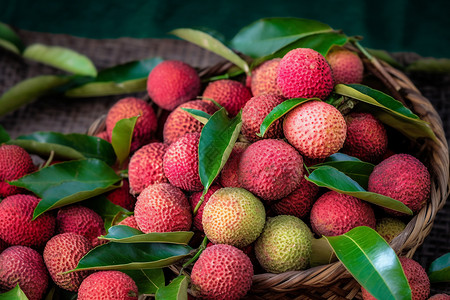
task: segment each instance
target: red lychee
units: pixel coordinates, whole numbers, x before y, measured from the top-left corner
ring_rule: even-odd
[[[92,274],[85,279],[84,279],[79,288],[77,300],[111,300],[115,299],[128,300],[138,300],[138,289],[136,284],[132,278],[123,272],[112,270],[114,271],[100,271]]]
[[[363,62],[355,52],[342,48],[334,48],[327,54],[326,58],[332,69],[335,82],[335,84],[340,84],[338,83],[346,84],[361,83],[363,78],[364,68]]]
[[[252,71],[251,82],[251,89],[253,96],[257,96],[264,93],[273,94],[281,96],[283,95],[277,84],[277,69],[282,58],[275,58],[270,60],[266,61]]]
[[[203,93],[203,98],[206,100],[211,99],[215,101],[225,108],[231,116],[235,116],[239,111],[252,96],[250,92],[247,87],[243,84],[237,81],[228,79],[221,79],[223,80],[214,81],[208,84],[206,88]]]
[[[238,169],[241,156],[244,151],[250,144],[241,142],[236,142],[228,159],[221,171],[219,179],[219,183],[224,187],[241,187],[238,177]]]
[[[123,179],[122,182],[122,186],[106,194],[107,199],[114,204],[122,207],[128,210],[129,211],[133,211],[136,200],[134,196],[130,194],[130,191],[129,182],[127,179]]]

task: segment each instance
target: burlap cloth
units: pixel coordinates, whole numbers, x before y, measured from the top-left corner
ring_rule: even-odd
[[[216,55],[187,42],[173,39],[134,39],[128,38],[96,40],[63,35],[18,31],[20,36],[26,45],[37,43],[67,47],[86,55],[93,61],[98,70],[125,62],[158,56],[167,59],[178,59],[200,68],[210,66],[223,60]],[[104,97],[80,99],[78,98],[48,97],[40,99],[0,118],[0,124],[8,131],[12,138],[37,131],[56,131],[66,133],[76,132],[84,133],[91,124],[100,116],[106,113],[110,106],[123,96]],[[435,106],[441,117],[448,142],[450,138],[450,75],[418,73],[410,73],[409,76],[422,93]],[[450,252],[450,204],[447,200],[446,205],[438,212],[432,231],[415,254],[414,258],[427,269],[432,261],[444,254]],[[56,74],[60,72],[52,68],[24,59],[0,48],[0,95],[15,84],[27,78],[47,74]],[[394,53],[395,58],[402,63],[407,64],[421,57],[415,53]],[[445,292],[450,293],[450,288],[445,284],[432,284],[432,293]],[[136,93],[137,97],[144,97],[146,93]]]

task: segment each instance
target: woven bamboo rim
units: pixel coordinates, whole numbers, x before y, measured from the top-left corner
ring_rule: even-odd
[[[449,193],[449,153],[441,118],[428,99],[425,98],[405,74],[384,62],[375,58],[371,59],[363,58],[364,65],[367,71],[376,77],[393,97],[402,102],[423,120],[429,123],[436,136],[436,140],[422,139],[415,141],[416,155],[429,169],[431,176],[431,198],[424,208],[410,220],[403,232],[392,241],[390,245],[398,255],[411,258],[430,232],[437,213],[444,205]],[[266,273],[254,275],[252,287],[245,299],[361,299],[360,286],[352,277],[339,261],[329,264],[316,267],[301,271],[291,271],[279,274]],[[201,78],[205,78],[224,73],[233,66],[230,62],[225,62],[198,71]],[[104,116],[102,116],[89,128],[88,133],[94,135],[104,129]],[[179,266],[171,266],[172,271],[179,273]],[[350,47],[352,51],[358,52],[362,56],[358,49]]]

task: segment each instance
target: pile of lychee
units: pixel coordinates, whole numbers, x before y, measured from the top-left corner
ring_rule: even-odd
[[[138,116],[133,134],[128,165],[128,178],[123,178],[123,187],[107,194],[110,201],[135,213],[118,223],[136,228],[145,233],[156,232],[194,231],[201,237],[206,237],[210,243],[188,270],[190,275],[189,291],[193,296],[204,299],[240,299],[251,289],[253,275],[257,272],[279,273],[307,269],[310,265],[312,239],[343,234],[358,226],[367,226],[375,229],[389,242],[402,232],[409,217],[393,210],[383,209],[355,197],[322,188],[307,180],[308,168],[339,152],[376,165],[369,178],[368,190],[401,201],[416,214],[430,199],[430,174],[426,166],[411,153],[396,153],[390,147],[389,128],[369,112],[342,112],[326,101],[336,84],[361,83],[366,75],[359,55],[344,48],[334,49],[325,57],[311,48],[296,48],[282,57],[267,61],[256,67],[244,80],[222,79],[204,85],[193,67],[181,61],[163,61],[150,72],[147,83],[150,102],[133,97],[122,98],[110,109],[106,118],[106,130],[98,133],[98,137],[110,141],[113,128],[119,120]],[[90,208],[75,204],[47,212],[32,220],[33,211],[40,199],[26,191],[6,183],[37,170],[27,152],[18,146],[2,145],[0,151],[0,249],[0,290],[7,291],[19,284],[29,299],[44,299],[52,280],[59,288],[77,292],[79,299],[137,299],[139,292],[131,277],[119,271],[83,271],[63,273],[76,267],[79,260],[94,247],[103,244],[97,237],[106,234],[102,218]],[[203,197],[204,186],[199,175],[199,142],[204,124],[185,109],[193,109],[212,115],[222,107],[233,117],[241,111],[242,128],[238,139],[217,178]],[[412,289],[413,299],[428,299],[430,285],[422,266],[406,258],[401,261]],[[260,130],[262,122],[275,107],[292,98],[311,98],[275,121],[261,137]],[[363,299],[372,299],[369,293],[363,291]],[[203,201],[198,210],[194,211],[199,201]]]

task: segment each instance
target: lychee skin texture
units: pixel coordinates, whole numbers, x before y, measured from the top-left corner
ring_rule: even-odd
[[[151,99],[161,108],[171,111],[181,104],[195,98],[199,94],[201,86],[201,81],[195,69],[191,66],[181,61],[171,60],[160,62],[149,74],[147,84],[147,91]]]
[[[392,198],[401,202],[407,206],[416,214],[426,203],[430,196],[431,183],[430,174],[425,166],[418,159],[411,155],[407,154],[395,154],[384,160],[375,167],[369,178],[368,191],[381,194]],[[396,215],[401,215],[401,213],[390,210],[386,210],[391,214]]]
[[[285,99],[281,96],[270,94],[261,94],[250,99],[243,108],[242,113],[242,127],[241,131],[248,141],[252,142],[266,138],[283,138],[282,119],[276,120],[266,131],[263,137],[257,136],[260,132],[260,127],[265,117],[278,105],[282,103]]]
[[[43,247],[48,240],[53,236],[55,230],[56,218],[52,212],[43,213],[34,220],[32,220],[34,210],[39,203],[40,199],[32,195],[17,194],[7,197],[0,202],[0,238],[10,245],[19,245],[31,247],[37,249]]]
[[[385,217],[377,221],[375,230],[389,243],[405,229],[406,225],[404,222],[399,219],[393,218]]]
[[[346,49],[342,49],[334,50],[330,51],[326,57],[327,60],[331,67],[333,74],[334,79],[336,84],[346,84],[361,83],[363,79],[364,66],[362,61],[356,53]]]
[[[417,262],[412,259],[405,257],[399,257],[400,262],[411,289],[412,300],[427,300],[430,293],[430,282],[426,272],[424,268]],[[363,300],[377,300],[365,289],[361,288]]]
[[[213,184],[208,190],[208,192],[204,195],[204,199],[197,212],[193,219],[193,223],[195,227],[199,230],[203,232],[202,219],[202,218],[204,207],[209,200],[210,196],[216,191],[221,188],[223,188],[221,186],[217,184]],[[200,191],[198,192],[194,192],[188,199],[191,206],[193,212],[195,208],[199,202],[203,193],[204,192]]]
[[[130,193],[134,195],[138,194],[149,185],[159,183],[166,183],[168,180],[164,172],[163,165],[163,159],[168,147],[165,143],[155,142],[143,146],[132,155],[128,168],[128,172],[130,188]]]
[[[137,120],[134,129],[130,149],[131,153],[135,151],[143,145],[149,143],[157,129],[157,118],[155,113],[150,104],[141,99],[131,97],[127,97],[120,100],[111,107],[106,117],[106,129],[108,133],[108,138],[111,142],[112,132],[117,122],[123,119],[139,116]]]
[[[134,215],[139,228],[145,233],[156,232],[189,231],[192,223],[192,217],[191,208],[185,194],[178,188],[168,183],[161,183],[148,186],[137,198]]]
[[[251,89],[253,96],[257,96],[264,93],[277,95],[281,96],[283,95],[277,84],[277,69],[280,62],[282,58],[274,58],[263,63],[252,71],[251,82]]]
[[[450,295],[446,294],[442,294],[442,293],[440,294],[436,294],[430,297],[428,300],[450,300]]]
[[[191,280],[193,287],[193,291],[196,292],[196,296],[202,299],[222,299],[235,300],[240,299],[245,296],[250,289],[252,284],[253,266],[248,256],[240,250],[232,246],[223,244],[219,244],[206,248],[195,263],[191,273]]]
[[[200,133],[189,133],[180,138],[174,143],[169,146],[163,158],[163,170],[170,183],[175,186],[187,191],[199,191],[203,189],[203,186],[200,179],[198,168],[199,159],[198,152],[198,148],[200,137]]]
[[[238,169],[241,156],[244,151],[250,144],[241,142],[236,142],[228,159],[221,171],[219,179],[219,183],[224,187],[241,187],[238,178]]]
[[[319,191],[319,187],[313,183],[310,182],[303,178],[302,177],[300,186],[295,190],[291,193],[285,197],[273,203],[272,207],[275,212],[279,215],[290,215],[295,216],[299,218],[305,218],[309,213],[312,207],[314,201]]]
[[[57,233],[65,233],[69,232],[79,234],[85,237],[91,242],[93,246],[97,246],[99,244],[98,237],[105,234],[104,222],[101,216],[91,209],[80,205],[69,205],[71,206],[66,206],[59,209],[57,215]]]
[[[228,79],[221,79],[223,80],[214,81],[208,84],[203,93],[203,97],[205,100],[212,99],[217,102],[222,106],[225,107],[226,111],[232,116],[237,115],[240,109],[244,107],[245,103],[252,97],[251,93],[245,85],[237,81],[232,80]]]
[[[334,86],[333,74],[330,66],[324,57],[316,51],[308,48],[298,48],[290,51],[281,59],[277,71],[277,84],[283,94],[287,98],[314,98],[325,99],[331,92]]]
[[[122,182],[122,186],[110,192],[106,195],[107,199],[114,204],[124,208],[128,210],[129,211],[133,211],[136,200],[135,197],[130,194],[130,191],[129,182],[127,179],[123,179]]]
[[[251,193],[244,189],[240,188],[232,188],[228,187],[217,190],[213,195],[211,195],[203,210],[202,223],[204,231],[209,240],[215,244],[228,244],[239,248],[247,246],[256,240],[263,230],[266,215],[264,206],[260,200]]]
[[[239,164],[238,175],[239,181],[243,188],[248,190],[257,196],[267,201],[280,199],[288,195],[298,187],[303,176],[303,160],[300,154],[290,145],[282,140],[270,139],[263,139],[252,144],[243,152]]]
[[[128,300],[138,300],[138,289],[136,284],[131,277],[124,273],[119,271],[98,271],[88,276],[82,283],[78,291],[78,300],[111,300],[115,299]]]
[[[284,119],[283,128],[284,134],[289,143],[295,147],[301,154],[311,159],[321,159],[326,157],[339,151],[342,147],[346,138],[347,125],[343,116],[336,108],[331,105],[321,101],[309,101],[300,105],[289,112]]]
[[[132,215],[127,217],[117,224],[118,225],[123,225],[127,226],[140,230],[138,226],[135,218],[134,215]]]
[[[0,198],[4,198],[8,196],[20,193],[25,190],[9,184],[5,181],[12,181],[30,173],[36,169],[31,158],[29,154],[22,148],[18,146],[14,145],[0,145]]]
[[[379,163],[386,152],[388,144],[388,139],[385,127],[381,122],[372,115],[368,113],[351,113],[345,117],[347,128],[347,135],[341,152],[345,153],[351,156],[357,157],[361,160],[372,163]]]
[[[169,145],[187,133],[196,132],[201,132],[203,125],[200,121],[197,120],[186,111],[183,110],[183,108],[188,109],[194,109],[203,111],[211,115],[215,113],[219,109],[216,105],[210,101],[202,100],[193,100],[182,104],[176,108],[171,112],[167,118],[166,122],[164,123],[163,134],[164,143]]]
[[[6,291],[14,288],[18,284],[29,300],[38,300],[43,299],[48,286],[49,276],[42,257],[36,250],[23,246],[13,246],[8,248],[0,254],[0,291]]]
[[[293,270],[302,270],[308,267],[312,250],[311,246],[312,234],[308,226],[301,220],[294,216],[280,215],[267,220],[263,231],[261,235],[257,240],[255,244],[255,251],[256,257],[263,268],[267,271],[273,273],[280,273]]]
[[[92,271],[79,271],[63,274],[62,273],[76,268],[81,258],[89,252],[92,248],[90,241],[81,235],[70,232],[57,234],[48,241],[44,249],[43,258],[51,277],[55,283],[57,285],[63,289],[75,292],[77,291],[81,283]]]
[[[367,226],[375,229],[376,221],[373,209],[370,204],[355,197],[338,193],[334,191],[330,191],[319,197],[312,207],[310,217],[311,225],[314,232],[319,235],[334,236],[343,234],[356,227],[361,226]]]

